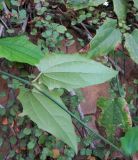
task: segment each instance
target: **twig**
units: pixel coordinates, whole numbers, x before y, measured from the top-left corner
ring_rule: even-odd
[[[118,89],[119,96],[122,97],[122,92],[121,94],[120,86],[119,75],[116,76],[116,81]],[[115,55],[115,51],[114,54],[114,60],[116,67],[117,65],[117,61]]]
[[[84,113],[82,111],[80,103],[77,107],[78,111],[80,114],[81,119],[83,120],[84,118]],[[71,91],[70,92],[71,97],[72,96],[76,96],[76,94],[74,90],[73,90]]]
[[[9,28],[6,23],[5,23],[1,17],[0,16],[0,20],[7,30],[8,28],[9,30]]]
[[[113,61],[110,57],[104,56],[105,59],[111,63],[113,67],[119,71],[120,73],[124,74],[124,71]]]
[[[77,107],[77,109],[80,115],[81,120],[85,119],[84,118],[84,113],[82,111],[80,103]],[[73,96],[77,95],[76,94],[74,90],[72,90],[71,92],[70,90],[70,95]],[[83,132],[84,136],[85,138],[87,134],[87,130],[85,129],[83,130],[84,134]]]
[[[73,122],[73,124],[77,131],[81,137],[82,139],[83,137],[83,135],[76,124]]]
[[[0,24],[0,37],[2,37],[4,26]]]
[[[87,28],[84,23],[80,23],[87,33],[88,39],[91,40],[93,36],[92,35]]]
[[[91,113],[87,113],[83,115],[85,116],[94,116],[96,114],[92,112]]]
[[[22,32],[23,34],[26,30],[27,25],[28,21],[28,17],[27,17],[24,22],[22,26]]]
[[[84,31],[83,33],[81,29],[76,26],[71,26],[71,28],[72,28],[80,34],[81,34],[85,35]]]
[[[35,8],[36,10],[40,9],[42,5],[41,4],[39,1],[37,4],[36,2]]]

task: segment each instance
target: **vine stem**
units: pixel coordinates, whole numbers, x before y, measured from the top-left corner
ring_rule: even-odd
[[[1,71],[0,69],[0,74],[3,75],[4,75],[11,78],[15,79],[23,83],[24,84],[29,85],[33,86],[32,85],[29,81],[22,78],[16,76],[12,74],[8,73],[4,71]]]
[[[6,72],[0,70],[0,74],[3,75],[4,75],[17,80],[23,83],[24,84],[34,87],[37,91],[40,91],[38,92],[45,96],[53,102],[63,110],[67,113],[73,118],[76,120],[83,126],[98,137],[106,143],[113,147],[114,149],[118,151],[124,155],[124,154],[121,149],[120,149],[115,145],[105,138],[98,133],[93,129],[89,128],[87,124],[84,123],[86,122],[84,122],[77,117],[75,115],[62,105],[60,104],[54,99],[49,95],[46,93],[42,91],[41,90],[38,85],[34,84],[33,84],[27,80],[21,78]]]

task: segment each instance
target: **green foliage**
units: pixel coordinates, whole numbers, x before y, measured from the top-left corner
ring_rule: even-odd
[[[110,53],[114,50],[117,45],[117,44],[121,43],[121,34],[119,30],[120,29],[116,29],[117,23],[117,21],[113,19],[109,19],[109,17],[99,29],[98,29],[96,34],[94,38],[91,40],[90,45],[90,51],[89,51],[87,56],[89,57],[93,57],[106,55]]]
[[[18,97],[21,102],[23,106],[23,112],[21,115],[21,116],[28,115],[31,119],[33,121],[38,125],[38,127],[52,134],[58,138],[62,140],[70,146],[76,153],[77,151],[77,144],[76,137],[73,126],[71,120],[70,116],[64,111],[55,104],[49,99],[47,98],[36,90],[34,89],[31,91],[23,89],[21,89]],[[47,89],[43,87],[43,91],[55,99],[61,104],[63,104],[59,96],[56,92],[50,92],[46,90]],[[29,146],[31,145],[32,147],[32,142]]]
[[[56,88],[64,88],[70,90],[75,88],[79,88],[91,85],[98,84],[102,83],[110,79],[115,76],[117,72],[111,69],[110,69],[103,65],[95,61],[93,61],[79,55],[72,55],[54,54],[50,55],[47,54],[45,58],[41,60],[40,64],[36,65],[42,73],[40,77],[40,83],[42,83],[47,86],[50,90]]]
[[[107,1],[105,0],[69,0],[45,1],[35,0],[35,2],[11,0],[4,0],[8,9],[6,14],[4,3],[0,3],[1,17],[1,35],[6,37],[20,34],[26,32],[33,41],[38,47],[29,41],[26,36],[13,37],[0,39],[0,58],[5,58],[10,61],[26,63],[37,66],[41,72],[36,78],[34,74],[28,75],[27,68],[22,76],[29,80],[31,86],[26,85],[21,90],[19,98],[23,105],[23,112],[21,115],[28,115],[31,120],[25,117],[17,117],[22,110],[22,107],[18,110],[14,105],[16,101],[15,97],[10,99],[4,107],[0,104],[0,120],[6,117],[7,121],[7,125],[2,124],[1,131],[5,133],[3,138],[0,138],[0,147],[4,146],[5,140],[9,140],[10,152],[7,154],[10,159],[30,160],[28,159],[40,159],[44,160],[48,158],[54,158],[53,148],[57,148],[60,153],[57,160],[70,160],[74,158],[74,150],[76,150],[77,142],[70,116],[62,110],[54,103],[49,99],[31,87],[37,83],[38,86],[44,85],[41,89],[64,106],[65,106],[79,118],[80,118],[77,108],[80,102],[77,96],[70,96],[70,92],[62,90],[56,90],[48,91],[47,86],[50,90],[56,88],[64,88],[70,90],[91,85],[102,83],[110,79],[115,76],[117,72],[97,62],[78,55],[62,55],[59,51],[63,45],[67,53],[69,48],[72,44],[76,45],[77,40],[83,48],[96,33],[90,44],[90,51],[88,51],[88,57],[93,58],[110,54],[114,51],[114,57],[116,60],[116,50],[124,50],[124,44],[132,59],[138,64],[137,48],[138,38],[137,23],[137,14],[138,4],[137,0],[132,1],[118,0]],[[107,99],[101,98],[98,102],[98,106],[101,111],[98,123],[100,126],[104,127],[107,138],[118,145],[119,142],[117,133],[121,130],[125,133],[130,126],[131,122],[127,109],[125,100],[122,98]],[[74,123],[80,136],[78,141],[81,147],[80,154],[87,156],[93,154],[105,160],[105,155],[109,152],[108,148],[101,144],[98,139],[91,135],[91,137],[85,133],[85,129],[74,119]],[[115,91],[113,97],[122,96],[127,100],[132,115],[136,113],[136,108],[132,101],[137,101],[137,94],[129,90],[127,91],[133,95],[127,97],[125,86],[121,85],[118,79],[114,87]],[[137,151],[137,147],[132,147],[128,139],[137,135],[131,134],[122,140],[122,147],[127,155],[131,155]],[[16,92],[21,85],[17,80],[6,79],[11,92]],[[9,66],[10,70],[13,63],[2,60],[2,70]],[[110,58],[113,66],[118,69],[119,64],[110,57],[103,58]],[[71,149],[62,142],[49,134],[50,133],[61,139],[73,149]],[[13,131],[17,131],[16,135],[7,135],[11,130],[11,126]],[[26,65],[18,64],[19,71],[23,70]],[[3,99],[6,95],[6,91],[1,91],[0,96]],[[83,122],[87,123],[89,118],[84,116]],[[125,52],[121,51],[125,62],[126,49]],[[134,122],[137,126],[137,117],[131,117],[135,120]],[[43,60],[42,49],[46,56]],[[123,71],[122,65],[119,77]],[[94,145],[93,150],[89,147]],[[111,67],[111,62],[107,64]],[[40,128],[48,132],[43,132]],[[128,143],[131,147],[132,148],[128,148]],[[118,21],[115,19],[117,15]],[[81,49],[85,52],[85,48]],[[30,70],[31,66],[29,66],[29,74]],[[62,99],[60,97],[63,92]],[[69,131],[71,127],[71,135]],[[138,141],[134,137],[133,140]],[[101,58],[96,60],[101,61]],[[107,3],[103,5],[104,1]],[[64,105],[62,100],[66,103]],[[111,17],[106,19],[106,17]],[[68,94],[66,99],[66,94]],[[35,125],[37,124],[39,128]]]
[[[121,21],[125,21],[126,19],[127,14],[127,10],[128,0],[113,0],[114,8],[114,10],[120,22]]]
[[[42,61],[37,66],[41,72],[40,77],[37,77],[38,81],[51,89],[58,88],[62,88],[69,89],[78,88],[94,84],[102,83],[110,79],[115,76],[117,72],[110,69],[97,62],[88,59],[78,55],[71,55],[55,54],[53,55],[47,54],[45,59],[40,60]],[[52,134],[61,139],[71,147],[77,152],[77,144],[74,130],[69,115],[61,109],[49,99],[35,90],[31,91],[33,92],[21,88],[20,92],[19,99],[23,105],[24,109],[22,115],[28,115],[38,126],[40,128],[47,131]],[[6,46],[4,51],[4,57],[8,59],[8,60],[27,63],[34,65],[42,58],[41,53],[37,47],[30,42],[24,36],[22,37],[7,38],[3,40],[5,41],[1,41],[2,47]],[[54,91],[53,95],[51,92],[45,90],[48,94],[53,96],[57,100],[61,102],[60,97],[58,97]],[[28,145],[28,149],[33,149],[36,143],[31,141]],[[26,128],[23,132],[25,135],[29,135],[31,131]],[[33,57],[35,52],[37,56],[38,51],[38,57]],[[68,124],[68,128],[66,128],[64,123]],[[45,121],[46,122],[50,121],[51,122],[45,125]],[[12,42],[14,45],[10,46]],[[17,84],[18,87],[21,84]],[[12,87],[16,89],[16,86]],[[28,101],[25,101],[27,97]],[[39,58],[37,59],[31,59],[34,58]],[[36,104],[39,106],[37,108]],[[63,121],[64,117],[66,119]],[[56,114],[53,112],[56,111]],[[48,107],[51,106],[51,108]],[[62,31],[57,31],[60,32]],[[37,117],[36,115],[37,112]]]
[[[81,1],[77,0],[68,0],[67,3],[69,8],[73,8],[73,9],[77,10],[89,7],[89,0],[85,0]]]
[[[38,63],[42,57],[42,53],[40,49],[35,45],[28,40],[26,36],[17,36],[19,37],[5,38],[0,39],[0,56],[1,58],[5,58],[11,61],[18,62],[28,63],[29,64],[34,65]]]
[[[58,33],[65,33],[65,31],[67,31],[66,27],[62,25],[59,25],[59,27],[58,25],[56,29]]]
[[[27,17],[27,13],[25,9],[21,9],[17,11],[18,10],[12,9],[13,18],[12,16],[11,20],[13,24],[14,23],[21,24],[25,22],[23,21],[25,21]]]
[[[50,50],[51,51],[55,51],[59,46],[64,38],[67,31],[67,29],[64,25],[54,22],[53,18],[54,18],[53,14],[51,14],[51,9],[48,7],[51,7],[49,3],[48,2],[44,2],[44,7],[38,6],[36,10],[37,14],[37,15],[45,17],[43,19],[39,19],[36,15],[33,20],[35,25],[31,32],[31,35],[36,36],[38,35],[41,36],[38,42],[38,43],[44,50],[46,52]],[[42,32],[40,34],[40,30],[41,28]],[[73,38],[73,36],[71,40],[70,38],[70,42]],[[47,11],[47,15],[46,13]]]
[[[121,137],[121,144],[122,148],[126,154],[126,155],[131,156],[138,151],[138,144],[137,146],[138,142],[138,135],[137,137],[138,133],[138,127],[132,127],[132,129],[131,127],[122,139]]]
[[[10,8],[11,6],[10,0],[0,0],[0,10],[4,9],[3,8],[3,6],[1,2],[3,2],[4,1],[6,5]]]
[[[57,148],[57,150],[59,150],[60,157],[65,157],[66,160],[69,156],[66,154],[65,156],[64,153],[60,152],[60,149],[65,147],[68,151],[69,150],[74,153],[74,151],[67,146],[61,141],[52,136],[46,132],[43,131],[37,127],[35,123],[33,123],[30,119],[25,116],[24,117],[16,116],[21,112],[21,108],[19,105],[15,105],[8,108],[1,108],[0,112],[4,113],[0,116],[0,120],[1,122],[2,118],[7,117],[8,121],[11,119],[13,119],[15,123],[14,126],[12,123],[12,130],[18,131],[16,132],[11,132],[11,125],[9,124],[6,126],[1,123],[0,127],[1,133],[0,144],[0,148],[5,148],[5,153],[1,152],[0,154],[1,154],[0,158],[4,159],[6,153],[10,159],[18,159],[23,158],[24,160],[37,159],[41,159],[44,155],[45,150],[47,149],[47,153],[44,160],[49,157],[53,158],[53,149]],[[7,147],[11,145],[11,148]],[[15,114],[11,113],[15,112]],[[11,134],[6,134],[9,133]]]
[[[134,5],[138,10],[138,1],[136,0],[134,0]]]
[[[125,40],[126,38],[125,45],[125,46],[129,52],[130,55],[133,60],[138,64],[138,44],[137,46],[138,42],[138,29],[135,29],[131,34],[127,33],[125,35]]]
[[[0,148],[2,146],[3,142],[3,138],[1,136],[0,138]]]
[[[94,6],[98,6],[104,3],[105,2],[107,1],[105,0],[90,0],[90,2],[88,2]]]
[[[102,4],[107,0],[81,0],[83,1],[77,0],[69,0],[67,1],[68,7],[72,8],[76,10],[82,9],[92,6],[97,6]]]
[[[29,128],[25,128],[23,131],[24,134],[26,135],[30,135],[31,133],[31,129]]]
[[[122,130],[122,132],[126,132],[132,125],[132,122],[129,111],[128,112],[127,104],[124,98],[118,98],[112,99],[100,98],[97,103],[97,105],[100,109],[101,111],[98,120],[98,124],[99,126],[104,128],[105,129],[106,137],[112,142],[117,143],[117,139],[116,138],[119,131],[120,130]]]

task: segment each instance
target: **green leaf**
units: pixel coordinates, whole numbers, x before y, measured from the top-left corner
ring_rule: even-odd
[[[121,43],[121,34],[120,30],[116,28],[117,24],[117,21],[112,19],[108,18],[100,28],[98,29],[96,34],[94,38],[91,40],[90,45],[90,50],[87,55],[87,56],[91,58],[92,57],[101,56],[106,55],[113,51],[117,45],[117,44]]]
[[[10,150],[10,151],[8,155],[9,158],[13,158],[15,155],[15,151],[14,150]]]
[[[78,10],[86,8],[93,6],[98,6],[104,3],[105,2],[107,1],[105,0],[82,0],[84,1],[76,0],[69,0],[67,1],[67,5],[69,8],[73,8],[74,10]]]
[[[125,46],[127,49],[129,53],[131,58],[138,64],[138,29],[135,29],[132,33],[132,34],[127,33],[126,35],[125,33]]]
[[[63,109],[59,108],[59,106],[51,101],[51,100],[34,89],[32,91],[21,89],[18,97],[23,106],[23,112],[21,115],[21,116],[28,115],[32,121],[33,121],[37,124],[39,128],[52,134],[63,141],[67,144],[76,152],[77,152],[77,140],[76,136],[72,123],[71,118]],[[63,105],[63,104],[60,98],[56,92],[48,92],[44,86],[44,91],[54,99]]]
[[[15,145],[17,141],[16,137],[12,136],[9,138],[10,143],[14,145]]]
[[[105,130],[106,136],[111,142],[116,143],[116,135],[119,130],[123,130],[121,131],[125,132],[132,126],[132,122],[130,114],[125,99],[121,98],[109,99],[101,97],[97,102],[97,105],[100,110],[100,114],[98,120],[98,124],[99,126],[104,128]]]
[[[106,2],[108,0],[90,0],[90,2],[89,3],[94,5],[92,6],[98,6]]]
[[[121,144],[122,148],[126,154],[126,155],[130,155],[128,156],[132,155],[138,151],[138,127],[132,127],[132,129],[131,127],[122,139],[121,137]]]
[[[110,79],[115,76],[116,76],[117,72],[95,61],[88,59],[77,54],[72,55],[58,54],[47,54],[45,58],[41,60],[39,64],[37,66],[42,73],[39,79],[40,83],[42,83],[47,86],[51,90],[55,88],[64,88],[68,90],[73,90],[71,89],[79,88],[102,83]]]
[[[56,27],[57,32],[61,33],[65,33],[66,30],[67,32],[67,28],[65,26],[61,25],[60,25]]]
[[[5,0],[0,0],[0,10],[4,9],[3,8],[3,6],[1,2],[3,2],[4,1],[5,3],[8,7],[9,9],[11,6],[10,0]]]
[[[30,141],[27,145],[28,149],[31,150],[35,147],[36,143],[33,139],[32,141]]]
[[[138,0],[134,0],[134,5],[138,10]]]
[[[18,37],[1,38],[0,41],[0,58],[5,58],[11,61],[26,63],[33,65],[38,64],[40,60],[42,57],[42,53],[40,49],[35,45],[28,40],[26,36],[16,36]]]
[[[42,145],[46,142],[46,137],[47,139],[46,135],[41,135],[39,138],[38,143]]]
[[[0,137],[0,148],[2,146],[4,141],[2,137]]]
[[[26,135],[30,135],[31,133],[31,129],[29,128],[25,128],[23,131],[24,134]]]
[[[114,10],[117,16],[120,21],[125,21],[126,19],[127,11],[127,7],[128,1],[126,0],[113,0],[114,8]]]

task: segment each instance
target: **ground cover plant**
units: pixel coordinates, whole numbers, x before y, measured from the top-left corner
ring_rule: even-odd
[[[138,45],[138,0],[82,0],[33,0],[1,0],[0,5],[0,104],[0,158],[6,160],[14,159],[21,160],[27,159],[35,160],[58,159],[56,160],[89,159],[87,160],[96,159],[106,160],[121,159],[137,159],[136,154],[138,150],[138,140],[137,136],[138,132],[138,112],[137,108],[138,104]],[[86,115],[82,112],[80,103],[85,98],[79,89],[94,85],[98,85],[108,81],[109,87],[108,89],[109,97],[99,97],[97,101],[97,107],[94,116],[90,114]],[[74,54],[69,54],[74,45],[77,46]],[[87,124],[94,121],[96,128],[92,128]],[[94,117],[95,121],[90,118]],[[129,68],[129,73],[126,68]]]

